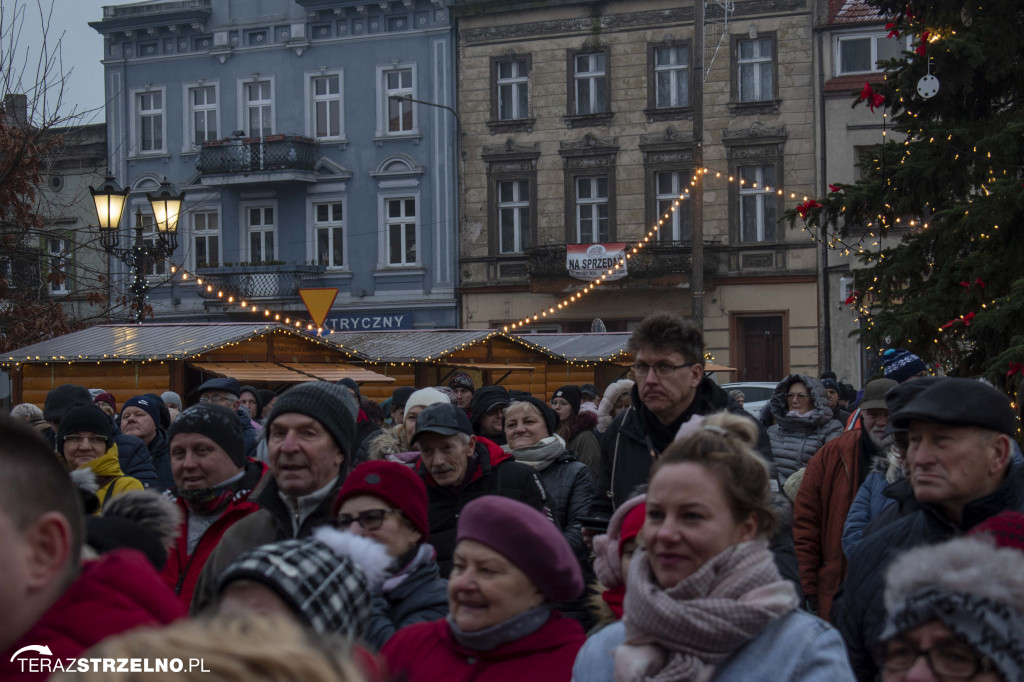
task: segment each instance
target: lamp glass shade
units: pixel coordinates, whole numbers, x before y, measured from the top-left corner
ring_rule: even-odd
[[[184,193],[175,196],[170,190],[170,184],[162,183],[160,192],[156,195],[147,193],[147,197],[151,205],[157,230],[161,232],[176,232]]]
[[[90,191],[93,196],[98,223],[101,229],[117,229],[119,225],[129,191],[121,188],[116,182],[112,176],[107,176],[106,181],[97,189],[90,187]]]

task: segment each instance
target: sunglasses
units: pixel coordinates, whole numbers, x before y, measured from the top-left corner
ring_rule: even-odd
[[[368,510],[355,515],[345,514],[340,514],[334,523],[339,530],[348,530],[353,523],[358,523],[364,529],[370,531],[379,529],[382,525],[386,514],[391,513],[400,513],[400,510],[390,508],[386,509],[378,509]]]

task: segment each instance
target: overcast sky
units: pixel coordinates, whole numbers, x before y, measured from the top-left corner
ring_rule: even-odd
[[[104,99],[102,59],[103,43],[101,35],[88,26],[88,22],[101,19],[103,5],[124,4],[122,0],[0,0],[3,5],[3,16],[5,30],[16,10],[23,19],[18,46],[20,53],[16,63],[21,65],[28,56],[27,79],[34,73],[43,36],[40,17],[41,10],[44,17],[52,11],[47,38],[47,47],[51,51],[57,39],[61,40],[64,73],[68,74],[61,114],[70,114],[73,107],[79,112],[102,107]],[[100,109],[87,115],[81,123],[98,123],[104,121],[104,112]]]

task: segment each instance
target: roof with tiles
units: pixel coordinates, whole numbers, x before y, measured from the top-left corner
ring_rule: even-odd
[[[876,9],[872,7],[864,0],[845,0],[831,18],[829,23],[833,25],[843,25],[876,23],[884,20],[884,16],[879,13]]]

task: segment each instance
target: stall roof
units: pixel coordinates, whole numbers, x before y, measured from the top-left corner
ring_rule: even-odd
[[[569,361],[592,362],[609,361],[626,352],[626,346],[631,335],[631,332],[607,332],[603,333],[550,333],[514,335],[513,338],[542,352]]]
[[[204,372],[234,378],[241,382],[263,381],[277,383],[323,381],[335,382],[347,376],[360,383],[393,383],[395,379],[362,367],[343,364],[255,362],[192,362],[188,365]]]
[[[365,359],[376,362],[415,362],[440,360],[446,355],[483,341],[499,332],[491,329],[473,330],[454,330],[420,330],[349,332],[337,332],[325,338],[330,342],[342,344],[347,348],[354,349]]]
[[[138,361],[158,359],[184,359],[229,344],[261,336],[276,331],[283,331],[311,342],[345,352],[358,358],[360,354],[342,342],[328,343],[323,339],[300,332],[281,324],[264,324],[249,322],[228,322],[224,323],[163,323],[98,325],[18,349],[0,356],[0,361],[27,364],[60,361]]]

